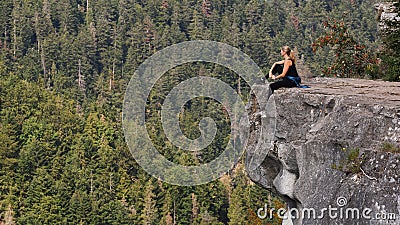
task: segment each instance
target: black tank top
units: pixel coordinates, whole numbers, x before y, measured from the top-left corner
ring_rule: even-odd
[[[292,65],[290,66],[289,67],[288,71],[286,75],[289,76],[294,77],[298,77],[298,75],[295,64],[293,61],[294,60],[288,59],[292,61]]]

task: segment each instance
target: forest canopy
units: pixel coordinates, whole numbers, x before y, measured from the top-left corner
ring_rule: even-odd
[[[277,208],[283,207],[281,201],[250,181],[241,162],[231,171],[219,179],[210,183],[193,187],[181,187],[167,184],[150,176],[137,165],[125,143],[121,122],[122,103],[127,84],[139,65],[157,51],[176,43],[191,40],[209,40],[222,42],[233,46],[248,54],[265,73],[275,60],[280,59],[279,48],[287,44],[294,49],[304,76],[320,76],[335,60],[334,50],[327,45],[314,50],[312,43],[327,32],[323,21],[335,20],[341,21],[355,42],[386,62],[395,62],[397,66],[399,57],[393,54],[383,55],[380,49],[387,48],[398,51],[398,36],[387,34],[383,40],[379,35],[373,0],[297,0],[291,1],[263,0],[96,0],[0,0],[0,122],[0,224],[242,224],[248,221],[277,224],[279,218],[261,221],[256,215],[257,209],[266,203]],[[244,100],[249,101],[249,88],[240,77],[227,69],[211,63],[192,63],[172,69],[157,83],[149,98],[146,111],[147,123],[153,143],[166,158],[185,165],[207,162],[218,156],[230,132],[224,128],[229,122],[218,102],[205,98],[195,99],[185,106],[185,111],[180,118],[183,132],[193,138],[199,135],[198,121],[205,116],[216,118],[220,129],[215,142],[199,155],[180,151],[165,140],[159,116],[160,105],[170,89],[183,80],[200,75],[220,78],[238,91]],[[354,76],[366,78],[397,80],[390,63],[379,72],[379,68],[372,74],[358,74]]]

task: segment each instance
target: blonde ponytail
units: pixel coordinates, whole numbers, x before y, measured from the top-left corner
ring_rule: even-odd
[[[296,61],[295,56],[293,51],[291,51],[289,55],[289,56],[294,64]]]
[[[296,61],[294,54],[294,52],[287,46],[283,46],[281,49],[289,56],[293,63],[297,62]]]

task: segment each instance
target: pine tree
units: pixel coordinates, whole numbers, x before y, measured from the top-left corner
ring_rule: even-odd
[[[141,217],[143,221],[143,224],[147,225],[151,225],[156,224],[157,215],[158,211],[156,207],[156,201],[154,192],[154,188],[152,180],[150,178],[146,184],[144,195],[144,208]]]
[[[170,194],[169,190],[166,190],[164,198],[164,201],[162,209],[162,215],[163,213],[160,223],[162,224],[169,225],[173,225],[174,223],[174,207],[171,194]]]
[[[82,18],[82,14],[83,8],[79,7],[77,1],[65,0],[61,0],[59,1],[52,1],[51,8],[52,6],[51,15],[54,21],[55,27],[59,32],[67,34],[76,35],[78,32],[79,25],[81,24]],[[78,10],[81,9],[81,11]]]
[[[229,224],[246,224],[247,219],[242,215],[246,215],[246,209],[244,205],[243,199],[243,195],[244,189],[241,187],[237,187],[233,190],[230,201],[230,205],[228,211]]]
[[[13,0],[3,0],[0,7],[0,26],[1,34],[0,38],[1,42],[0,44],[1,48],[10,48],[10,43],[12,31],[12,20],[13,4]]]
[[[190,40],[206,40],[209,34],[206,30],[206,29],[203,23],[203,19],[201,14],[200,14],[196,8],[192,11],[193,13],[190,22],[188,26],[188,33],[190,37]]]
[[[13,215],[14,215],[14,212],[12,208],[11,204],[9,204],[6,211],[5,211],[4,215],[4,219],[3,223],[1,220],[0,223],[2,225],[14,225],[15,223]]]

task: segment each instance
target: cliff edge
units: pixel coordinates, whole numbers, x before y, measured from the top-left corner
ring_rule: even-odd
[[[306,89],[294,88],[278,90],[270,96],[267,104],[261,100],[256,101],[254,95],[248,106],[251,122],[251,131],[246,154],[246,169],[249,176],[253,181],[268,189],[285,200],[293,218],[284,221],[284,224],[321,224],[325,225],[342,224],[400,224],[400,151],[400,83],[354,79],[324,78],[315,78],[305,83],[313,88]],[[258,85],[253,88],[267,97],[269,91],[269,85]]]

